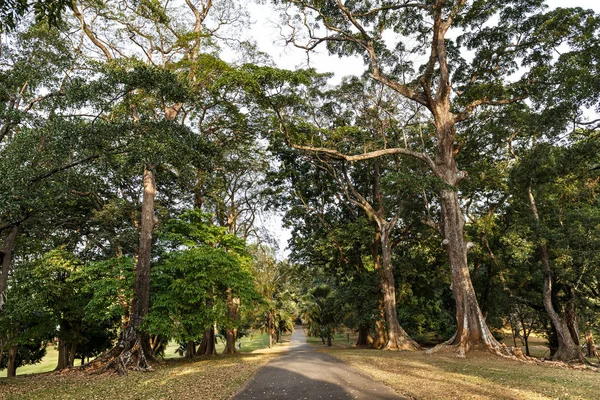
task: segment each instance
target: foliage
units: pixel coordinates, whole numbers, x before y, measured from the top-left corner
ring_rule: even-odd
[[[244,242],[235,236],[226,233],[226,228],[211,225],[210,216],[194,210],[185,212],[165,224],[161,239],[164,251],[152,272],[153,295],[151,301],[151,309],[147,321],[147,330],[156,335],[162,335],[182,342],[195,341],[201,339],[206,328],[211,327],[214,322],[223,323],[227,320],[226,309],[227,291],[231,290],[232,295],[240,298],[243,303],[252,301],[256,296],[248,268]]]

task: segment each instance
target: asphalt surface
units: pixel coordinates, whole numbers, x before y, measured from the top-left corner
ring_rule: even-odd
[[[287,352],[271,361],[258,372],[232,399],[238,400],[257,399],[265,400],[270,399],[373,399],[404,399],[387,386],[373,380],[357,370],[327,354],[314,351],[306,342],[306,338],[301,326],[297,326],[292,336]]]

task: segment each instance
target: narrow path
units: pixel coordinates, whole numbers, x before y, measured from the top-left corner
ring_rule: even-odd
[[[245,387],[232,398],[236,400],[257,399],[308,399],[403,399],[396,392],[384,385],[371,379],[357,370],[327,354],[314,351],[306,342],[306,338],[302,326],[296,326],[291,339],[288,352],[278,357],[259,370],[257,374],[251,380],[247,382]]]

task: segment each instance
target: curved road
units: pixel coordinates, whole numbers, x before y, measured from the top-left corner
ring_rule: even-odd
[[[269,399],[374,399],[404,399],[394,391],[381,383],[375,381],[348,365],[327,354],[314,351],[306,342],[306,338],[302,326],[296,326],[286,353],[271,361],[259,370],[233,398],[234,400],[258,399],[262,400]]]

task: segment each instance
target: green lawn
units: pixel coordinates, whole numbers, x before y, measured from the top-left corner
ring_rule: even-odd
[[[24,366],[17,369],[17,376],[31,374],[35,374],[52,371],[56,368],[58,360],[58,352],[51,344],[47,349],[47,353],[40,363],[33,365]],[[241,338],[242,347],[238,351],[242,353],[247,353],[268,347],[269,339],[267,333],[255,332],[249,336]],[[180,347],[176,342],[170,342],[165,351],[165,359],[174,359],[181,358],[179,354],[175,351]],[[224,345],[219,339],[216,347],[219,354],[223,351]],[[6,370],[2,370],[0,373],[0,378],[6,377]]]
[[[358,335],[350,330],[351,329],[342,328],[336,332],[333,337],[332,344],[333,347],[339,347],[346,348],[350,347],[355,344],[357,339]],[[320,337],[313,337],[307,335],[306,337],[309,344],[320,347],[327,347],[326,340],[324,345]]]

